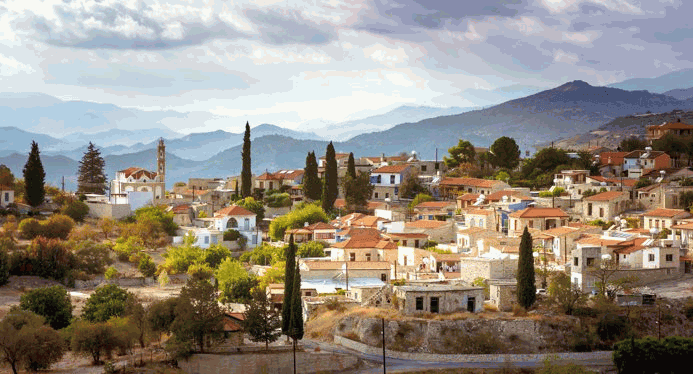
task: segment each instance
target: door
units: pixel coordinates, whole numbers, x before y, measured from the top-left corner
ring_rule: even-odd
[[[475,297],[468,297],[467,302],[467,311],[473,313],[475,312]]]
[[[430,312],[433,313],[439,313],[439,298],[437,297],[431,297],[430,302]]]

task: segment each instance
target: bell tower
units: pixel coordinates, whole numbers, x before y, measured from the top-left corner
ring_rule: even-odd
[[[157,175],[159,178],[159,182],[165,183],[166,158],[165,153],[165,148],[164,139],[160,137],[159,143],[157,149]]]

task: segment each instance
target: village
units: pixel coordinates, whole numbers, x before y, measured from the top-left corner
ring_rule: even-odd
[[[10,263],[5,266],[12,276],[6,290],[32,291],[21,279],[51,278],[21,265],[23,249],[41,245],[37,227],[49,226],[57,215],[72,215],[65,206],[85,206],[62,238],[68,247],[89,239],[106,244],[106,254],[99,270],[66,277],[53,277],[55,285],[67,279],[76,318],[85,307],[85,299],[105,285],[118,285],[141,297],[144,307],[180,295],[185,280],[204,279],[214,283],[223,317],[223,342],[199,344],[211,351],[256,355],[264,349],[291,349],[278,332],[257,336],[246,331],[248,306],[261,297],[276,314],[284,309],[290,249],[294,247],[301,314],[307,340],[299,349],[320,352],[320,344],[332,344],[363,352],[378,348],[378,321],[383,318],[382,337],[391,354],[467,354],[567,352],[583,344],[588,351],[609,350],[615,341],[635,335],[630,308],[643,308],[642,316],[663,305],[689,308],[680,294],[671,305],[651,285],[674,285],[691,279],[693,256],[693,173],[686,158],[652,148],[661,147],[662,139],[693,133],[693,125],[678,122],[649,126],[647,139],[629,139],[621,144],[636,149],[618,150],[599,148],[574,152],[546,148],[523,160],[514,139],[502,137],[489,148],[478,148],[463,140],[442,159],[424,160],[414,151],[403,154],[355,157],[352,152],[335,153],[331,143],[324,157],[309,153],[305,167],[252,174],[245,193],[243,175],[223,178],[191,178],[166,190],[166,146],[163,139],[158,143],[156,172],[135,166],[119,171],[109,185],[71,194],[55,189],[37,206],[15,201],[16,186],[4,185],[0,194],[4,220],[3,245]],[[429,339],[432,327],[402,327],[404,322],[478,321],[481,317],[526,323],[550,308],[561,322],[564,341],[577,321],[560,319],[607,307],[616,331],[598,332],[600,343],[552,343],[539,324],[526,336],[480,327],[481,331],[493,331],[507,341],[525,341],[512,347],[491,337],[477,348],[461,348],[465,343],[451,329],[446,347]],[[529,305],[519,305],[523,246],[530,248],[534,290]],[[164,229],[145,228],[145,211],[171,221]],[[325,209],[325,189],[336,171],[337,189],[331,208]],[[326,372],[329,368],[314,363],[309,355],[302,358],[302,372]],[[1,313],[6,316],[19,301],[5,292]],[[683,335],[681,322],[664,328],[667,335]],[[528,165],[536,179],[518,181]],[[218,256],[217,261],[185,259],[191,252],[202,258]],[[352,359],[334,358],[341,365],[356,365]],[[191,369],[191,362],[179,360],[179,367]],[[396,321],[385,334],[385,319]],[[32,230],[23,219],[37,221]],[[318,189],[310,190],[317,177]]]

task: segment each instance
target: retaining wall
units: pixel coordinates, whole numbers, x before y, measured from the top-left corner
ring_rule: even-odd
[[[242,354],[195,354],[187,360],[178,360],[178,366],[187,373],[225,374],[274,373],[289,374],[293,373],[293,354],[291,350],[284,352],[273,352],[265,354],[254,353]],[[317,353],[301,352],[296,351],[296,364],[297,372],[304,373],[342,372],[355,368],[359,360],[356,356],[352,355],[321,352]]]

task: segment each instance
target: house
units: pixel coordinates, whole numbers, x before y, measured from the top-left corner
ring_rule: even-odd
[[[670,156],[664,152],[660,151],[653,151],[651,147],[646,147],[645,150],[638,150],[630,152],[624,156],[624,171],[627,172],[629,178],[639,178],[644,174],[653,169],[664,169],[672,167]]]
[[[437,272],[456,273],[460,272],[460,261],[461,257],[460,254],[448,253],[437,253],[433,252],[429,257],[429,261],[431,269]]]
[[[514,280],[489,280],[489,302],[493,305],[500,311],[511,311],[517,302],[517,282]]]
[[[461,280],[470,283],[478,278],[499,280],[497,279],[514,279],[518,268],[518,259],[505,255],[499,256],[471,257],[460,257]]]
[[[568,215],[562,210],[558,208],[541,208],[529,207],[509,214],[509,236],[520,236],[526,226],[531,229],[545,230],[557,227],[565,226],[568,218]]]
[[[541,234],[543,237],[541,245],[551,254],[555,262],[559,264],[565,264],[569,262],[572,249],[577,245],[577,241],[583,237],[586,233],[601,234],[602,230],[599,226],[571,227],[564,226],[542,231]]]
[[[391,201],[395,201],[399,200],[399,187],[404,180],[412,172],[412,168],[410,165],[402,164],[390,165],[382,166],[371,171],[370,178],[370,183],[374,186],[373,195],[373,199],[378,200],[390,199]]]
[[[266,172],[255,178],[254,185],[255,191],[261,191],[265,193],[271,190],[279,190],[284,186],[288,186],[284,188],[294,187],[302,184],[303,181],[304,169],[296,169],[294,170],[282,170],[272,173]]]
[[[4,185],[0,186],[0,207],[5,208],[7,208],[9,204],[14,204],[14,190],[12,186],[9,186]]]
[[[384,261],[359,261],[353,262],[345,261],[317,261],[309,260],[300,262],[299,267],[301,274],[302,280],[340,280],[344,285],[348,274],[350,284],[355,286],[359,282],[354,280],[360,278],[375,279],[382,283],[374,283],[382,286],[390,280],[392,266],[390,262]]]
[[[408,155],[387,156],[386,157],[384,153],[380,156],[370,157],[362,157],[359,159],[359,163],[365,164],[369,165],[373,167],[378,167],[388,165],[392,165],[401,164],[407,162],[411,157]]]
[[[223,232],[230,229],[236,230],[247,239],[247,248],[253,248],[261,244],[262,236],[256,224],[256,214],[239,206],[233,205],[232,206],[223,208],[216,212],[213,219],[213,227],[217,230]]]
[[[272,304],[273,307],[278,310],[281,310],[284,299],[284,283],[273,283],[267,285],[266,290],[266,294],[268,299]],[[313,287],[307,286],[302,283],[300,289],[301,297],[313,297],[318,296],[318,291]]]
[[[595,163],[596,162],[599,169],[600,175],[607,177],[617,177],[623,175],[624,167],[624,157],[630,152],[602,152],[594,156]]]
[[[631,204],[630,194],[626,191],[607,191],[590,196],[583,199],[583,216],[585,220],[593,220],[600,219],[606,221],[610,221],[630,208]]]
[[[487,229],[479,227],[471,227],[467,228],[461,229],[457,231],[457,247],[460,252],[467,253],[473,256],[477,256],[479,253],[480,240],[491,237],[496,237],[500,234],[492,229]]]
[[[180,205],[174,206],[171,210],[173,214],[173,222],[179,226],[193,226],[193,221],[195,217],[195,213],[191,205],[187,204],[182,204]]]
[[[496,211],[492,209],[475,209],[471,208],[463,211],[464,221],[463,227],[468,228],[476,227],[485,229],[490,230],[497,230],[496,223]]]
[[[667,209],[662,208],[658,209],[650,210],[641,215],[642,223],[642,227],[647,230],[653,229],[661,230],[665,228],[670,229],[674,226],[681,220],[692,217],[690,213],[681,209]]]
[[[456,197],[456,199],[457,209],[461,210],[466,208],[471,207],[480,200],[481,194],[466,193],[464,194]]]
[[[457,207],[456,201],[430,201],[428,202],[424,202],[419,204],[413,208],[418,220],[425,219],[431,220],[436,219],[440,219],[444,220],[453,216]]]
[[[110,189],[111,195],[125,195],[128,191],[151,192],[151,201],[158,199],[165,198],[165,181],[166,159],[164,141],[162,137],[159,142],[157,149],[157,172],[153,172],[139,167],[132,167],[116,172],[115,178],[111,183]]]
[[[329,252],[332,261],[381,261],[396,257],[396,253],[391,253],[392,251],[398,249],[398,244],[388,238],[381,236],[380,232],[374,229],[367,229],[351,228],[345,240],[333,244],[328,248],[325,249],[326,254]]]
[[[223,328],[222,328],[224,340],[221,344],[221,346],[228,347],[239,347],[244,345],[244,333],[243,324],[245,317],[243,313],[230,313],[226,312],[223,316],[222,320]]]
[[[341,167],[346,167],[347,165],[348,160],[349,156],[349,153],[335,153],[335,160],[336,158],[338,168]],[[321,168],[325,168],[326,164],[326,156],[321,156],[318,160],[318,167]]]
[[[329,223],[336,228],[342,229],[346,229],[351,227],[358,228],[370,228],[380,230],[383,224],[389,222],[388,220],[380,217],[367,215],[360,213],[351,213],[342,217],[338,217],[334,220]]]
[[[444,198],[453,199],[460,195],[467,193],[484,194],[488,195],[494,192],[511,188],[507,183],[501,181],[472,178],[456,178],[444,177],[439,183],[440,196]]]
[[[428,235],[429,239],[441,244],[455,242],[456,238],[456,224],[452,221],[422,220],[411,222],[405,222],[403,232],[408,233],[423,233]]]
[[[458,285],[436,284],[423,284],[421,285],[416,285],[394,286],[394,293],[398,300],[400,300],[399,307],[400,311],[406,315],[411,315],[427,313],[449,313],[466,311],[473,313],[483,311],[484,289],[480,287],[471,287]]]
[[[651,142],[669,134],[679,137],[680,136],[689,136],[693,135],[693,126],[682,122],[681,123],[680,119],[676,122],[665,122],[659,125],[652,125],[646,127],[647,133],[647,140]]]
[[[336,243],[336,238],[337,228],[329,224],[320,222],[309,225],[307,225],[301,228],[295,229],[287,229],[284,236],[284,241],[288,242],[291,234],[294,234],[294,242],[299,243],[311,241],[323,241],[327,243]]]
[[[193,245],[205,249],[213,245],[222,244],[223,242],[223,232],[212,228],[200,227],[186,227],[182,226],[177,231],[177,235],[173,237],[173,246],[183,244],[187,235],[190,235],[194,237]]]
[[[422,233],[387,233],[383,235],[391,240],[401,246],[405,247],[422,248],[427,244],[429,238],[428,234]]]
[[[587,176],[590,174],[589,170],[564,170],[554,175],[554,185],[557,186],[566,188],[571,185],[578,184],[585,184]]]

